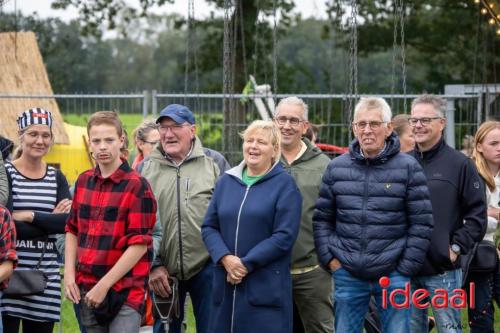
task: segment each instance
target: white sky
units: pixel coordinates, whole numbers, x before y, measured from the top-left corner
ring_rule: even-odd
[[[50,8],[51,0],[17,0],[17,8],[25,15],[30,15],[36,11],[41,18],[52,17],[58,17],[65,21],[68,21],[77,17],[77,12],[74,7],[67,10],[54,10]],[[326,18],[326,10],[325,0],[295,0],[296,7],[294,11],[302,13],[304,18],[312,16]],[[188,2],[184,0],[175,0],[175,4],[167,4],[158,9],[158,13],[168,13],[175,12],[187,15],[187,6]],[[208,17],[213,7],[209,6],[204,0],[194,0],[195,12],[195,17]],[[3,11],[8,12],[14,11],[16,0],[0,0],[0,3],[4,2]],[[137,4],[138,0],[124,0],[132,4]]]

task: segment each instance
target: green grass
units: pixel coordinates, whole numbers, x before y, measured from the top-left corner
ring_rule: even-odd
[[[78,333],[79,329],[77,321],[74,312],[73,308],[73,304],[68,300],[64,299],[62,303],[62,311],[61,315],[62,321],[62,331],[60,332],[67,333]],[[187,329],[186,333],[196,333],[195,326],[195,321],[193,313],[191,304],[189,303],[188,307],[187,316],[188,329]],[[59,333],[59,323],[56,323],[53,332],[55,333]]]
[[[74,313],[72,305],[69,301],[65,300],[64,299],[62,307],[62,332],[75,333],[79,332],[78,325]],[[191,304],[189,304],[188,309],[187,317],[188,327],[186,333],[195,333],[195,321],[193,313]],[[500,309],[495,305],[495,321],[494,332],[500,332]],[[465,333],[469,332],[467,311],[462,311],[462,324],[466,327],[463,331]],[[53,332],[57,333],[59,332],[57,323]],[[431,332],[435,333],[438,331],[434,328]]]
[[[120,118],[122,121],[123,125],[129,136],[129,138],[133,131],[143,120],[142,114],[120,114]],[[72,125],[86,127],[88,120],[91,115],[64,114],[63,117],[64,121]]]

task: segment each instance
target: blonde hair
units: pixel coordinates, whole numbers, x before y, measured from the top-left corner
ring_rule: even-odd
[[[243,131],[240,135],[243,140],[250,135],[258,131],[262,131],[268,134],[270,140],[275,152],[275,156],[272,160],[272,164],[279,160],[281,155],[281,134],[279,129],[273,121],[255,120]]]
[[[494,191],[495,187],[494,175],[491,175],[486,161],[482,153],[477,150],[477,145],[482,144],[487,134],[496,129],[500,129],[500,122],[496,121],[485,121],[478,129],[474,138],[474,148],[472,154],[472,158],[480,175],[481,175],[490,191]]]

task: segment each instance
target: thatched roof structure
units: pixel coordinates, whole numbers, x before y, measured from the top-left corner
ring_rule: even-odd
[[[6,95],[41,95],[48,96],[53,95],[53,93],[43,61],[40,53],[34,32],[8,32],[0,34],[0,135],[7,137],[17,142],[17,129],[16,120],[19,113],[27,109],[34,107],[40,107],[52,112],[54,122],[53,125],[53,132],[55,136],[55,143],[68,144],[69,140],[63,125],[63,120],[57,103],[54,98],[6,98],[1,96]]]

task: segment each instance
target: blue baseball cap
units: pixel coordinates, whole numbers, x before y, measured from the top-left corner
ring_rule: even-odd
[[[195,124],[195,117],[188,107],[178,104],[170,104],[161,111],[159,116],[156,121],[156,123],[159,123],[163,117],[168,117],[178,124],[182,124],[186,122],[192,125]]]

